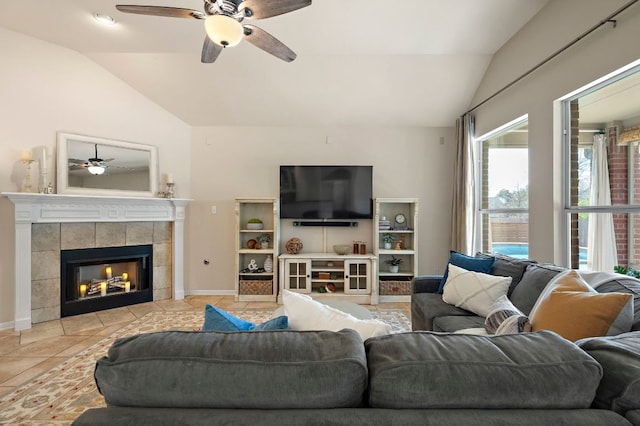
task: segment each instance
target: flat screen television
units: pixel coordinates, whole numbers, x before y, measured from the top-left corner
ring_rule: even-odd
[[[286,219],[325,220],[364,219],[371,219],[373,215],[372,193],[373,183],[372,166],[303,166],[281,165],[280,170],[280,217]]]

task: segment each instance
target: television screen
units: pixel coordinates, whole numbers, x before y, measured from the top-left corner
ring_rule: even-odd
[[[373,215],[372,206],[372,166],[280,166],[280,217],[291,219],[371,219]]]

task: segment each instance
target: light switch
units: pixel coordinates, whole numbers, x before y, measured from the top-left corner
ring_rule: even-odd
[[[216,214],[217,212],[217,206],[213,205],[211,207],[211,214]]]

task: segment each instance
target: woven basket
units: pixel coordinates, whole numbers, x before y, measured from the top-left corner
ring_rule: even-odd
[[[272,280],[239,280],[239,293],[245,295],[272,295]]]
[[[379,295],[412,295],[412,288],[411,281],[401,281],[389,280],[387,281],[380,281],[379,290]]]

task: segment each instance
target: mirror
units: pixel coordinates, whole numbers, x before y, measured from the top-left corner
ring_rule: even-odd
[[[59,132],[57,139],[57,191],[61,194],[108,195],[154,197],[157,191],[157,169],[158,159],[156,147],[148,145]]]

